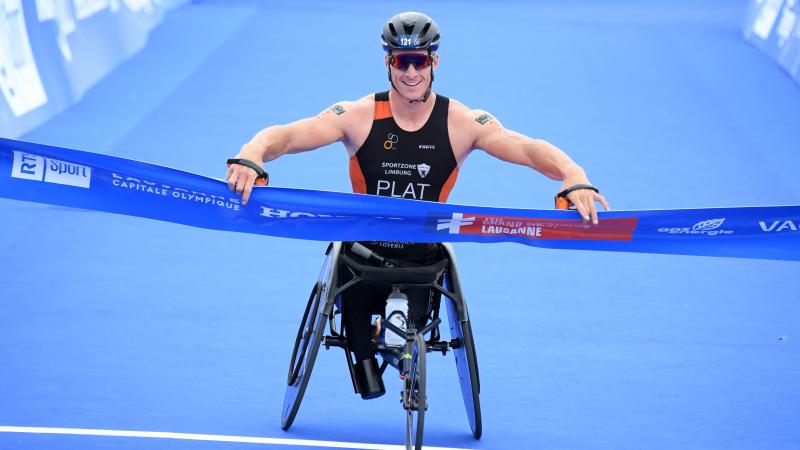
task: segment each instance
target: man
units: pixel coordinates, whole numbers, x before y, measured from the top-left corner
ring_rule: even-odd
[[[429,16],[415,12],[395,14],[384,27],[382,41],[391,89],[387,92],[369,95],[355,101],[338,103],[316,116],[285,125],[273,126],[260,131],[236,156],[242,162],[229,165],[227,176],[229,188],[242,196],[243,204],[247,203],[257,176],[262,172],[262,164],[285,154],[311,150],[339,141],[343,142],[350,157],[349,168],[353,191],[359,193],[444,202],[457,179],[459,168],[473,150],[479,149],[505,161],[528,166],[555,180],[562,180],[562,193],[576,208],[585,222],[598,223],[596,201],[608,209],[606,201],[591,185],[582,168],[552,144],[503,128],[502,124],[485,111],[473,110],[458,102],[437,94],[431,88],[439,58],[437,52],[440,38],[438,26]],[[372,314],[380,314],[390,289],[358,284],[347,291],[343,307],[343,317],[350,349],[356,356],[356,378],[362,398],[375,398],[385,393],[370,343],[369,321]],[[425,264],[439,258],[439,249],[436,245],[401,242],[372,242],[363,244],[381,255],[410,263]],[[424,318],[431,301],[430,292],[421,289],[408,291],[410,316],[417,319]]]

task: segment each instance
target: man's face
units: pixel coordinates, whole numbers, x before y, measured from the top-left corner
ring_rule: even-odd
[[[413,50],[400,50],[393,51],[391,56],[387,54],[385,58],[385,65],[389,68],[391,77],[395,87],[404,98],[411,99],[417,99],[422,98],[430,85],[433,71],[438,64],[438,54],[429,55],[427,51]]]

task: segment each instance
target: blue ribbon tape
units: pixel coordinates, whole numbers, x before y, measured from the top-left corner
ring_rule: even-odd
[[[343,193],[257,186],[245,207],[223,181],[183,171],[111,156],[0,138],[0,197],[142,217],[210,229],[314,240],[370,240],[420,242],[514,242],[533,246],[552,248],[734,257],[800,261],[800,206],[779,206],[602,212],[598,226],[585,227],[575,211],[517,209],[469,206]]]

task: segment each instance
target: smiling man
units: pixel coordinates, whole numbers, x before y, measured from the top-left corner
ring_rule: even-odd
[[[358,100],[339,102],[315,117],[264,129],[243,146],[236,158],[241,162],[229,165],[227,176],[229,188],[241,195],[246,205],[256,179],[263,171],[262,164],[286,154],[312,150],[340,140],[349,153],[349,170],[353,191],[359,193],[440,202],[445,202],[458,176],[459,169],[472,151],[478,149],[505,161],[527,166],[553,179],[562,181],[562,192],[574,205],[585,221],[598,222],[595,201],[608,208],[605,200],[590,184],[585,171],[554,145],[504,128],[499,121],[485,111],[473,109],[432,91],[435,71],[439,63],[438,49],[440,38],[438,25],[427,15],[415,12],[395,14],[385,25],[381,37],[391,90],[369,95]],[[344,293],[343,312],[349,347],[356,357],[356,379],[363,399],[383,395],[384,390],[370,342],[370,319],[372,314],[381,314],[390,288],[358,284]],[[401,242],[368,242],[362,244],[383,256],[415,264],[428,264],[440,257],[438,245]],[[423,319],[433,295],[425,288],[407,291],[411,318]]]

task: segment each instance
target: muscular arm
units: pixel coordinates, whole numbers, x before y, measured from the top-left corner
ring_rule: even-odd
[[[505,161],[527,166],[554,180],[563,181],[564,188],[579,183],[590,184],[583,169],[574,162],[562,151],[555,146],[543,140],[533,139],[520,133],[504,128],[501,123],[484,112],[476,110],[472,115],[486,122],[482,124],[476,119],[473,127],[476,131],[475,148],[483,150],[493,156]]]
[[[238,157],[259,161],[268,162],[288,153],[297,153],[314,149],[345,139],[348,119],[353,115],[346,114],[351,107],[350,102],[341,102],[313,117],[304,119],[285,125],[271,126],[260,131],[247,143],[242,148]]]
[[[493,156],[505,161],[527,166],[554,180],[562,181],[561,190],[576,184],[591,184],[582,168],[578,165],[567,155],[555,146],[543,140],[533,139],[520,133],[504,128],[501,123],[484,111],[474,110],[465,115],[470,120],[468,126],[475,136],[473,147],[483,150]],[[593,191],[587,190],[577,190],[569,194],[569,199],[573,202],[584,219],[597,223],[597,212],[594,202],[599,201],[607,210],[608,206],[604,198]]]
[[[243,145],[236,158],[247,159],[261,165],[265,162],[271,161],[287,153],[296,153],[316,149],[335,142],[348,140],[353,129],[357,127],[364,109],[363,102],[340,102],[314,117],[304,119],[285,125],[271,126],[260,131],[247,143]],[[255,170],[238,164],[229,165],[226,179],[230,190],[242,196],[243,203],[247,204],[256,176]]]

